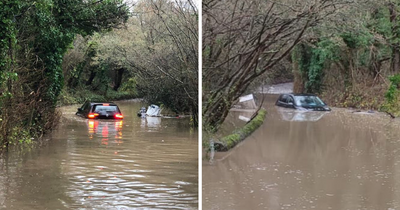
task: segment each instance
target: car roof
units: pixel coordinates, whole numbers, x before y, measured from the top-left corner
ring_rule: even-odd
[[[88,102],[92,105],[97,105],[102,104],[100,105],[104,104],[108,104],[114,106],[115,105],[116,107],[116,104],[112,102]]]
[[[317,96],[317,95],[309,93],[290,93],[288,94],[281,94],[283,95],[298,96]]]

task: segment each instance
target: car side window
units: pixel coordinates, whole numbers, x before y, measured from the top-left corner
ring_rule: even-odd
[[[86,102],[82,105],[81,109],[84,110],[86,106],[87,102]]]
[[[287,103],[288,97],[287,95],[282,95],[281,100],[282,103]]]
[[[88,101],[85,105],[86,106],[82,109],[87,112],[88,112],[90,108],[90,104]]]
[[[283,95],[280,95],[278,99],[278,102],[282,103],[283,101]]]
[[[294,103],[294,99],[293,98],[289,96],[287,99],[287,103]]]

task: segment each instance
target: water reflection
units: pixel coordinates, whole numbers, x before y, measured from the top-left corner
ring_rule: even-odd
[[[122,138],[122,136],[123,120],[116,120],[106,121],[90,119],[87,122],[88,131],[90,140],[91,139],[93,139],[96,135],[100,135],[101,137],[101,144],[105,145],[109,145],[109,140],[113,141],[115,143],[119,144],[123,143]]]
[[[161,127],[161,117],[153,117],[147,116],[142,118],[141,119],[141,127],[143,131],[156,131],[160,129]]]
[[[125,120],[88,120],[74,116],[76,106],[62,112],[70,114],[49,138],[53,139],[44,146],[22,155],[10,152],[9,157],[0,158],[0,209],[103,209],[189,209],[197,207],[198,199],[198,189],[197,185],[198,175],[198,144],[197,133],[189,130],[189,119],[164,119],[158,118],[156,122],[143,121],[135,115],[140,104],[128,102],[119,104],[121,110],[125,115]]]
[[[325,115],[330,112],[322,111],[303,111],[291,109],[284,108],[280,107],[276,107],[277,112],[280,114],[282,120],[287,121],[295,121],[304,122],[306,121],[315,122],[319,120]]]
[[[146,117],[147,122],[147,126],[151,128],[159,128],[161,123],[161,117]]]
[[[275,107],[276,95],[265,104],[268,114],[263,125],[241,144],[229,152],[217,154],[212,166],[203,160],[203,209],[391,209],[400,209],[400,129],[400,121],[391,119],[383,114],[355,114],[343,109],[336,109],[332,112],[315,112],[309,113],[285,112]],[[311,114],[325,114],[321,116],[315,116]]]

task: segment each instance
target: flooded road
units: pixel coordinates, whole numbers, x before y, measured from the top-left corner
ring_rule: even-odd
[[[212,164],[203,160],[203,209],[210,209],[308,209],[372,210],[377,209],[391,210],[400,209],[400,122],[380,113],[355,113],[345,109],[334,109],[329,113],[310,113],[298,112],[273,106],[278,95],[271,95],[266,98],[265,106],[268,112],[265,123],[243,142],[230,151],[217,154]],[[230,116],[229,123],[239,124],[238,112]]]
[[[61,125],[50,135],[44,138],[50,139],[44,146],[27,151],[11,151],[0,160],[0,209],[41,209],[143,209],[197,209],[198,203],[198,134],[189,127],[189,118],[173,119],[149,117],[145,119],[137,118],[136,113],[140,107],[140,102],[117,102],[124,116],[124,120],[90,120],[81,118],[74,115],[78,106],[62,107],[63,117]]]

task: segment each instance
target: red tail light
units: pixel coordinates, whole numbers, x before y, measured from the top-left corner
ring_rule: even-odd
[[[116,114],[114,117],[117,119],[123,119],[123,115],[121,114]]]
[[[98,116],[100,114],[96,113],[89,113],[88,116],[88,118],[92,119]]]

